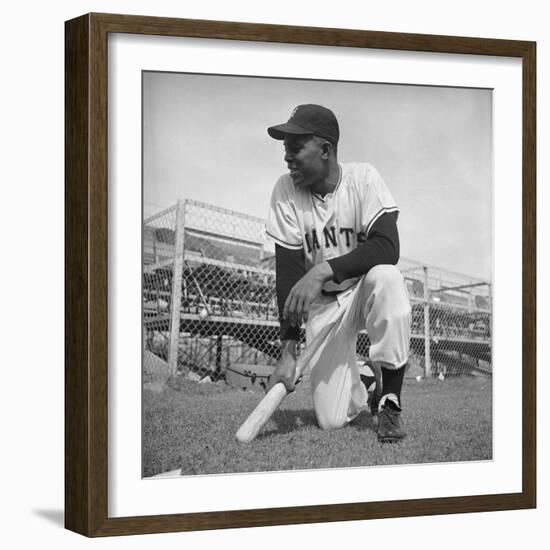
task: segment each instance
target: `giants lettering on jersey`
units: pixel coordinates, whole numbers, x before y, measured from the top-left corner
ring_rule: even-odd
[[[322,247],[327,248],[340,248],[343,244],[347,249],[355,245],[353,236],[356,232],[352,227],[342,227],[338,229],[333,225],[323,228],[323,236],[321,243],[315,228],[305,232],[305,241],[308,255],[312,253],[314,249],[319,251]],[[358,245],[366,241],[366,233],[359,230],[356,237]]]

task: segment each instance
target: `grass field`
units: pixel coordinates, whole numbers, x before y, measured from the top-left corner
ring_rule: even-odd
[[[263,396],[262,392],[230,388],[223,382],[199,385],[183,378],[172,379],[163,389],[143,389],[143,473],[145,477],[181,468],[182,475],[307,469],[356,466],[488,460],[492,458],[492,400],[491,379],[483,377],[459,377],[443,381],[432,379],[420,381],[406,380],[403,389],[404,421],[409,435],[402,443],[382,445],[378,443],[374,423],[369,413],[363,412],[346,428],[326,432],[318,428],[312,408],[307,378],[300,384],[295,393],[286,399],[255,441],[247,445],[236,443],[234,433]]]

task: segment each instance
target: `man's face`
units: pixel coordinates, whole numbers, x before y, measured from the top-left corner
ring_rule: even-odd
[[[326,166],[323,160],[326,156],[322,146],[322,142],[311,135],[301,136],[288,135],[284,140],[285,154],[285,159],[292,179],[295,184],[301,187],[309,187],[323,181],[326,176]]]

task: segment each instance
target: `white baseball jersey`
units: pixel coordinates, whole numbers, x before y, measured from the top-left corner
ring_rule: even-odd
[[[267,235],[278,244],[289,249],[304,249],[307,270],[319,263],[348,253],[366,240],[375,221],[384,213],[399,211],[383,179],[374,167],[367,163],[340,163],[340,179],[333,192],[322,196],[295,185],[289,174],[281,176],[275,186],[271,199],[266,228]],[[354,278],[343,281],[339,284],[329,281],[324,284],[323,289],[327,291],[344,291],[359,279]]]

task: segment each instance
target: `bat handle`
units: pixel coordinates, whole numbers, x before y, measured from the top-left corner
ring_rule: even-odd
[[[281,381],[273,386],[238,430],[235,437],[240,443],[247,443],[253,440],[269,419],[287,394],[285,385]]]

